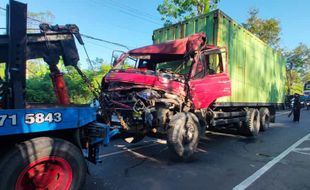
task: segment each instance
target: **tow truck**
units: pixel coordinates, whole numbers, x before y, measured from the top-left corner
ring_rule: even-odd
[[[0,159],[0,190],[14,189],[19,190],[41,189],[56,190],[73,190],[82,188],[87,170],[87,165],[84,158],[95,164],[99,161],[99,146],[108,144],[111,137],[118,132],[116,128],[111,130],[109,126],[97,121],[97,107],[85,106],[78,106],[71,104],[64,78],[57,65],[61,57],[65,66],[71,66],[75,68],[87,84],[92,86],[78,66],[79,56],[75,42],[75,38],[82,45],[83,41],[76,25],[52,26],[45,24],[40,24],[40,33],[27,34],[27,5],[16,1],[10,0],[7,10],[7,35],[0,35],[0,63],[5,65],[5,78],[0,80],[0,146],[1,150]],[[40,105],[34,105],[26,102],[25,96],[26,84],[26,60],[42,58],[49,66],[51,78],[57,102],[54,106]]]

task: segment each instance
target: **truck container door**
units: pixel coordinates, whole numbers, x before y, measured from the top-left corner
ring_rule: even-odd
[[[226,63],[226,58],[225,53],[218,50],[212,51],[208,50],[200,53],[196,55],[195,63],[192,68],[191,79],[189,83],[190,91],[190,96],[194,104],[195,109],[208,108],[210,104],[218,98],[225,96],[231,96],[231,82],[227,70],[227,64],[223,65]]]

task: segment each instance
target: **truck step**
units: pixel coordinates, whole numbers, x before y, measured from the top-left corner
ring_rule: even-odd
[[[237,117],[237,118],[221,119],[216,119],[211,121],[211,126],[215,127],[216,126],[226,125],[231,124],[237,124],[242,121],[244,121],[247,119],[244,117]]]
[[[239,112],[213,112],[213,117],[214,119],[221,118],[231,118],[238,117],[242,117],[246,116],[246,112],[245,111],[241,111]]]

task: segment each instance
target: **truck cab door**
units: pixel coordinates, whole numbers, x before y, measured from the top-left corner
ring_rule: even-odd
[[[218,98],[231,95],[231,82],[228,73],[226,51],[219,49],[210,49],[212,50],[207,50],[197,53],[195,59],[195,63],[192,68],[191,74],[191,78],[189,82],[191,100],[192,100],[196,109],[208,108],[210,104]]]

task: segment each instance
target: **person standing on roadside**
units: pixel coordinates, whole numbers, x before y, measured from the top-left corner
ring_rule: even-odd
[[[300,113],[301,107],[300,98],[299,94],[295,93],[294,96],[292,111],[293,111],[293,121],[295,122],[299,122],[300,117]]]

